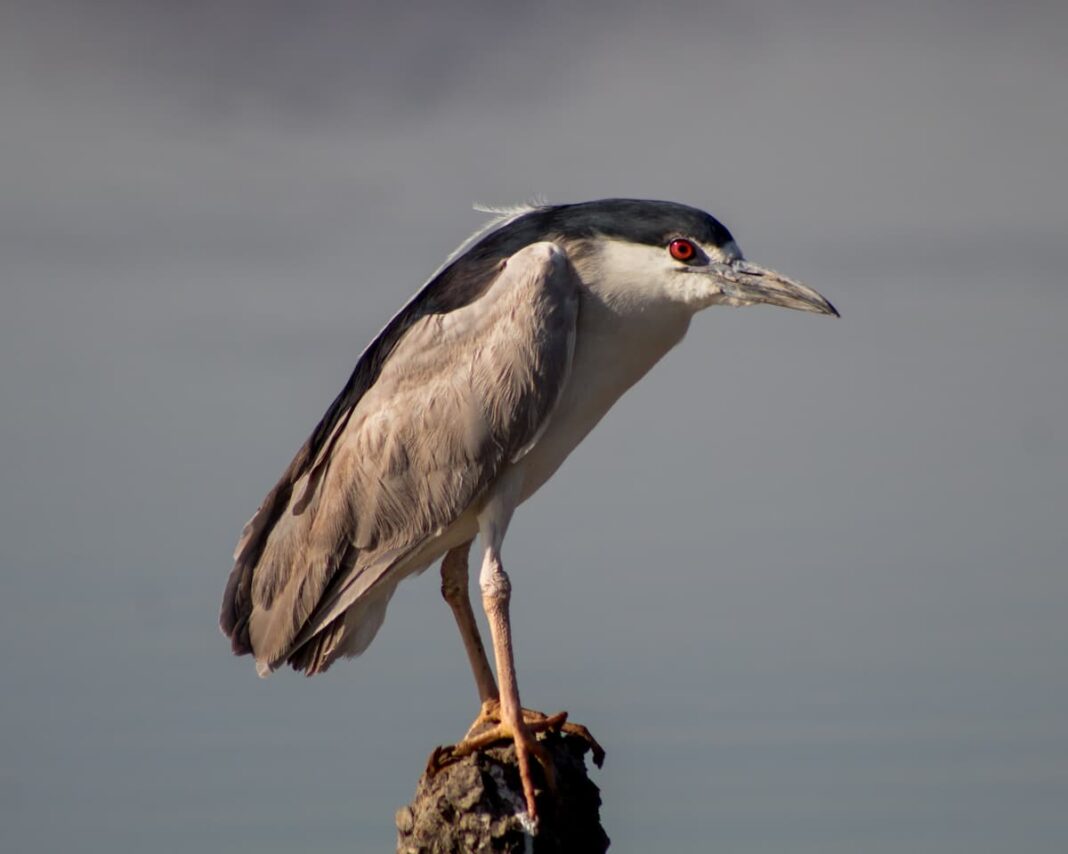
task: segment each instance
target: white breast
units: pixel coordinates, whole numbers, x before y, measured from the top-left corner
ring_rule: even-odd
[[[524,471],[521,500],[525,500],[541,487],[622,395],[639,380],[671,349],[680,342],[688,328],[691,314],[673,307],[651,308],[645,305],[641,310],[621,311],[618,305],[609,305],[597,291],[585,289],[582,297],[572,370],[561,398],[543,435],[527,455],[517,464]]]

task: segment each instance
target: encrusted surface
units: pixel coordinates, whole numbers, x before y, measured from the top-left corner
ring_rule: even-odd
[[[530,824],[525,810],[514,746],[509,744],[493,747],[467,757],[419,781],[414,802],[397,811],[398,854],[460,854],[490,852],[591,852],[595,854],[606,851],[610,842],[599,821],[600,791],[588,777],[584,757],[590,746],[579,737],[549,733],[539,740],[553,758],[557,776],[555,796],[540,784],[538,793],[539,829],[532,841],[528,831]]]

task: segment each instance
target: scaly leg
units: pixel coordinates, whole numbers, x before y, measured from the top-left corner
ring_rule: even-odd
[[[499,701],[499,693],[486,654],[475,619],[468,590],[468,554],[472,542],[470,540],[446,553],[441,566],[442,585],[441,592],[452,611],[458,626],[477,686],[484,712]]]
[[[522,786],[530,820],[537,827],[537,811],[532,770],[533,759],[541,760],[550,788],[554,783],[552,762],[547,753],[536,741],[532,731],[524,721],[518,691],[509,618],[510,582],[501,564],[500,549],[520,492],[521,476],[515,469],[501,477],[478,516],[480,538],[484,553],[479,582],[492,637],[499,688],[500,729],[514,740]],[[483,703],[484,714],[488,703]]]
[[[447,552],[441,566],[442,595],[452,610],[459,629],[478,689],[482,707],[478,716],[465,737],[464,746],[471,748],[462,755],[501,740],[504,736],[500,735],[500,695],[481,638],[468,593],[468,557],[472,540]],[[522,708],[522,717],[534,733],[549,730],[569,732],[578,735],[591,744],[596,757],[601,750],[584,726],[566,722],[567,714],[563,712],[550,716],[535,710]]]
[[[497,671],[500,681],[500,713],[501,729],[512,736],[515,744],[521,781],[531,822],[537,822],[537,811],[532,773],[532,759],[540,760],[550,788],[554,783],[552,762],[545,750],[536,741],[532,731],[523,718],[518,689],[514,660],[509,615],[511,585],[500,561],[498,544],[490,540],[487,544],[480,579],[484,606],[492,635]]]
[[[554,789],[555,776],[551,759],[534,738],[534,732],[561,731],[582,737],[591,747],[595,764],[600,768],[605,753],[585,727],[568,722],[566,711],[550,716],[522,708],[519,697],[512,646],[509,613],[511,585],[500,561],[500,546],[512,512],[509,490],[504,489],[491,499],[480,516],[480,532],[485,552],[480,578],[483,603],[491,630],[500,689],[493,679],[468,596],[467,565],[470,541],[449,551],[442,564],[442,594],[452,609],[463,639],[482,702],[480,713],[461,744],[435,749],[428,762],[427,773],[431,775],[452,762],[502,740],[514,740],[528,814],[536,827],[537,815],[534,784],[531,773],[532,757],[541,762],[549,789]]]

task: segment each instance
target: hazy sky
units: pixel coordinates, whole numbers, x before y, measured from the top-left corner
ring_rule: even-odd
[[[748,256],[816,286],[843,311],[839,322],[775,309],[711,310],[696,321],[686,342],[632,392],[513,523],[506,546],[523,701],[588,724],[610,753],[598,780],[614,853],[667,849],[810,854],[1062,854],[1068,833],[1068,288],[1068,8],[1062,3],[398,3],[387,9],[351,2],[2,2],[0,6],[0,480],[0,850],[15,852],[343,852],[392,850],[394,809],[409,800],[430,748],[463,734],[478,698],[434,572],[402,585],[368,654],[311,681],[286,672],[261,682],[248,659],[232,659],[215,623],[236,534],[344,382],[366,341],[482,218],[470,204],[632,195],[703,206],[727,224]]]

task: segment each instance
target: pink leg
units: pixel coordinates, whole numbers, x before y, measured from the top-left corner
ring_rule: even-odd
[[[449,764],[502,740],[512,740],[515,744],[522,786],[529,816],[536,826],[537,812],[532,768],[534,759],[541,763],[549,790],[554,789],[554,770],[550,756],[534,737],[534,732],[561,731],[579,736],[591,746],[595,763],[600,767],[605,753],[584,727],[568,722],[564,712],[551,716],[522,708],[518,690],[509,616],[511,585],[500,561],[500,548],[514,505],[518,485],[514,480],[500,484],[479,516],[480,535],[485,551],[479,580],[484,608],[492,635],[499,689],[492,676],[467,594],[467,559],[470,542],[451,550],[442,563],[442,591],[456,618],[475,677],[482,703],[480,714],[462,742],[454,746],[437,748],[428,759],[427,773],[432,775]]]
[[[447,552],[441,566],[442,595],[451,608],[459,629],[478,689],[484,711],[488,702],[499,700],[499,693],[486,654],[475,619],[468,591],[468,555],[472,540]]]
[[[537,743],[531,730],[524,721],[519,695],[514,660],[509,616],[510,582],[502,567],[497,550],[492,543],[487,548],[480,578],[484,608],[489,622],[494,648],[497,672],[500,680],[500,720],[503,729],[511,734],[515,744],[520,774],[528,813],[532,821],[537,822],[535,788],[531,771],[533,759],[541,762],[551,786],[552,764],[544,750]]]

